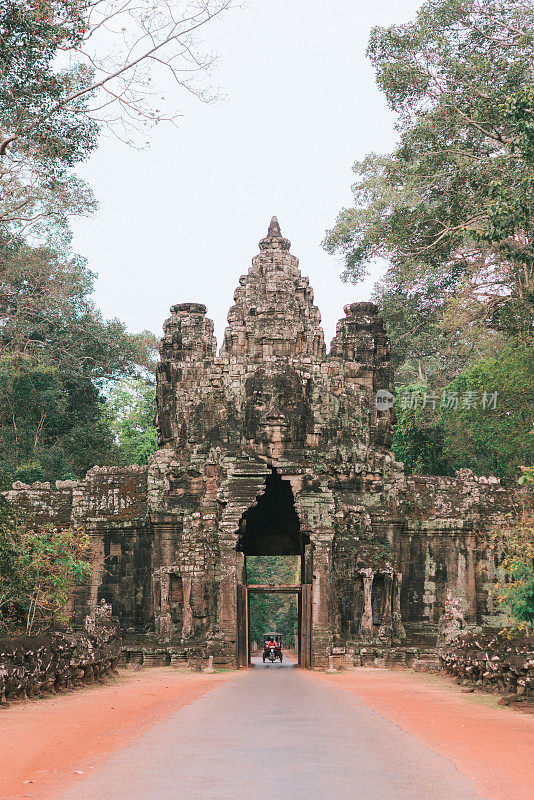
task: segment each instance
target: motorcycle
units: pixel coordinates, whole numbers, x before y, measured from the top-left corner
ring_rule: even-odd
[[[282,646],[282,636],[277,633],[264,634],[263,663],[267,660],[273,664],[278,658],[282,663],[283,659]]]

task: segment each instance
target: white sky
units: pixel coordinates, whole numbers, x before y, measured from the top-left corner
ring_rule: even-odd
[[[87,258],[91,269],[98,274],[95,299],[106,317],[119,317],[133,331],[148,329],[159,335],[171,304],[186,301],[204,302],[214,323],[219,347],[238,277],[247,271],[273,214],[278,216],[283,234],[289,238],[303,274],[309,276],[329,344],[345,303],[368,298],[380,268],[362,285],[342,284],[337,259],[325,253],[320,243],[342,207],[351,204],[352,163],[371,151],[388,152],[395,144],[394,118],[375,82],[373,69],[364,54],[371,26],[402,23],[413,18],[422,0],[381,0],[372,4],[361,0],[270,0],[249,0],[246,9],[237,9],[202,29],[203,40],[219,54],[220,62],[213,75],[226,99],[206,106],[169,83],[170,104],[184,110],[178,128],[163,123],[150,133],[151,149],[140,152],[107,137],[89,161],[76,171],[91,184],[101,208],[93,217],[73,220],[75,250]]]

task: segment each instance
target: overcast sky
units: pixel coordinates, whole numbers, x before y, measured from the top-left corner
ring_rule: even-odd
[[[326,254],[320,245],[326,229],[332,226],[340,209],[351,203],[352,163],[371,151],[388,152],[395,144],[394,118],[378,89],[365,50],[371,26],[406,22],[413,18],[421,0],[382,0],[372,3],[355,0],[269,0],[248,0],[246,8],[233,11],[203,28],[203,40],[220,55],[214,78],[226,98],[214,104],[203,104],[169,84],[170,102],[184,110],[178,128],[163,123],[150,133],[151,149],[136,151],[110,138],[103,138],[97,152],[77,172],[90,183],[101,206],[90,218],[73,220],[75,250],[87,258],[91,269],[98,274],[95,299],[106,317],[119,317],[133,331],[148,329],[159,335],[171,304],[186,301],[204,302],[215,323],[219,347],[239,275],[246,273],[273,214],[279,218],[283,234],[289,238],[303,274],[309,276],[329,343],[345,303],[368,298],[381,267],[363,284],[342,284],[337,258]]]

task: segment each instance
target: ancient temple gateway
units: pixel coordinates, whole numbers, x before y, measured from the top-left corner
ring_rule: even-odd
[[[389,343],[375,304],[364,302],[348,304],[328,352],[312,290],[274,217],[247,274],[240,277],[220,353],[204,305],[196,303],[175,304],[165,324],[157,373],[157,419],[160,448],[146,467],[95,467],[78,483],[15,485],[9,499],[30,506],[36,517],[62,524],[72,521],[90,530],[95,545],[92,581],[75,600],[79,620],[103,598],[110,601],[132,646],[158,647],[177,663],[201,664],[212,654],[218,664],[248,664],[248,555],[300,555],[301,577],[298,586],[301,666],[323,667],[333,652],[349,661],[363,642],[380,642],[387,647],[433,632],[443,608],[447,588],[462,599],[467,622],[484,625],[496,623],[490,590],[497,569],[487,533],[509,503],[509,494],[495,478],[477,478],[467,469],[453,478],[406,476],[390,450],[394,410],[376,402],[377,392],[394,388]]]

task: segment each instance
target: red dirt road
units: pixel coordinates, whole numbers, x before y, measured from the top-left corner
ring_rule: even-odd
[[[100,767],[109,754],[124,747],[155,723],[217,687],[231,675],[227,674],[210,675],[182,673],[170,668],[153,668],[137,672],[122,670],[119,679],[108,685],[99,685],[51,698],[16,704],[0,711],[0,800],[18,800],[22,798],[52,799],[63,787]]]
[[[440,677],[422,676],[407,672],[395,672],[381,669],[363,668],[352,672],[343,672],[333,676],[320,674],[321,679],[355,694],[364,704],[418,739],[440,755],[452,761],[460,772],[473,780],[480,794],[490,800],[532,800],[534,796],[534,716],[498,706],[495,697],[478,693],[464,694],[459,687]]]
[[[194,711],[204,703],[203,715],[220,713],[226,720],[234,721],[241,707],[242,725],[257,729],[253,718],[256,706],[269,697],[282,705],[294,695],[291,713],[303,716],[298,725],[312,723],[322,716],[328,735],[313,758],[325,760],[326,773],[340,745],[336,738],[342,714],[345,733],[355,740],[341,760],[348,772],[358,772],[358,759],[365,765],[367,741],[374,719],[342,703],[328,686],[353,693],[370,709],[393,724],[454,765],[460,774],[474,781],[479,796],[492,800],[530,800],[534,795],[534,717],[497,706],[494,697],[478,694],[464,694],[454,685],[438,677],[368,668],[332,675],[305,673],[275,665],[269,669],[210,675],[181,673],[169,668],[155,668],[137,672],[122,671],[118,681],[39,701],[17,704],[0,711],[0,800],[55,800],[71,783],[78,783],[73,795],[85,796],[83,788],[104,773],[116,769],[118,752],[133,746],[131,770],[150,742],[137,746],[143,732],[159,729],[156,751],[169,740],[156,724],[166,718],[182,733],[181,725],[193,726]],[[220,737],[211,739],[210,725],[201,720],[199,742],[188,752],[186,739],[174,756],[195,762],[200,749],[207,747],[212,761],[223,758],[219,768],[224,769],[230,755],[218,752]],[[253,771],[261,762],[268,737],[265,731],[242,742]],[[290,772],[296,768],[292,746],[303,747],[303,731],[298,739],[288,733],[286,758]],[[427,760],[408,740],[399,739],[402,753],[419,752],[418,772],[428,768]],[[369,746],[387,747],[395,737],[391,731],[381,746],[380,741],[388,729],[378,726],[380,734]],[[225,683],[225,688],[196,705],[195,700]],[[238,752],[235,780],[239,779],[244,764]],[[235,750],[235,735],[229,727],[229,754]],[[275,731],[276,746],[283,733],[276,722]],[[120,783],[114,782],[119,796],[125,798]],[[328,729],[329,715],[336,717],[332,729]],[[184,764],[179,763],[177,769],[181,775]],[[174,714],[189,704],[190,709]],[[318,735],[310,731],[314,743]],[[330,741],[331,751],[323,751]]]

